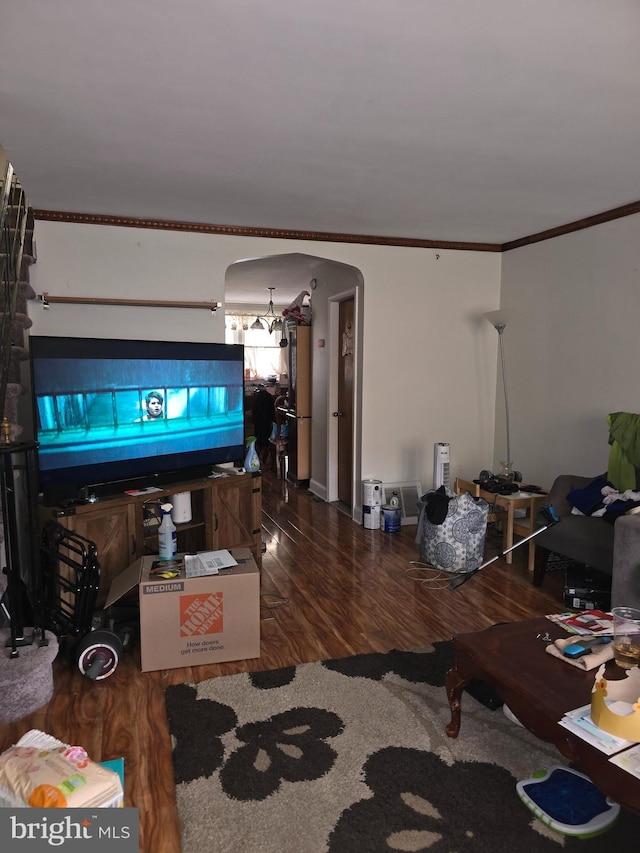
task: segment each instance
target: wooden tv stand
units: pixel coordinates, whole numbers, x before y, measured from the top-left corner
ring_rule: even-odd
[[[170,496],[182,492],[191,492],[192,521],[176,524],[178,552],[191,552],[244,546],[251,550],[257,565],[261,567],[262,546],[261,527],[261,476],[259,472],[230,475],[176,483],[153,492],[135,495],[121,494],[68,508],[40,506],[41,525],[53,517],[66,528],[96,543],[101,571],[97,607],[102,607],[114,577],[142,555],[157,553],[158,502],[170,501]]]

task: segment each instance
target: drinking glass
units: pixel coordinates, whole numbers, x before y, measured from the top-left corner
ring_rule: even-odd
[[[613,608],[614,656],[615,663],[622,668],[629,669],[640,665],[640,609],[622,606]]]

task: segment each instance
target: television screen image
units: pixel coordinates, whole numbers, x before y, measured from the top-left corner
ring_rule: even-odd
[[[84,487],[203,468],[224,462],[236,462],[244,456],[244,354],[242,345],[45,337],[30,337],[31,372],[41,488],[71,484]]]

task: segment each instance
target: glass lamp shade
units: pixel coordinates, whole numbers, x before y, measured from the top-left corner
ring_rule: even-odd
[[[513,315],[513,311],[503,310],[497,310],[495,311],[487,312],[483,314],[483,317],[490,322],[500,334]]]
[[[256,330],[264,329],[264,327],[261,321],[257,316],[255,320],[251,325],[250,328]]]

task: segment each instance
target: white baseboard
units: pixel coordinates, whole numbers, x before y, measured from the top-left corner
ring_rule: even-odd
[[[312,478],[309,484],[309,491],[310,491],[319,498],[325,501],[327,500],[328,491],[326,485],[320,483]]]

